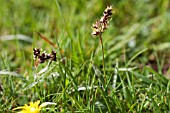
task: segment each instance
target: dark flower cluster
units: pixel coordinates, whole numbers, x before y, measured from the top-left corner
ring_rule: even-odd
[[[44,51],[41,55],[40,52],[41,52],[40,49],[38,49],[34,48],[33,51],[34,56],[34,60],[36,60],[38,57],[38,63],[44,63],[46,61],[51,60],[52,61],[56,61],[57,60],[56,53],[57,52],[53,51],[52,52],[48,54],[45,52]]]
[[[100,20],[97,20],[95,24],[92,25],[92,29],[93,29],[92,35],[97,36],[105,31],[108,27],[109,20],[111,19],[111,16],[113,12],[112,11],[113,7],[112,9],[112,6],[107,6],[107,7],[103,13],[103,15]]]

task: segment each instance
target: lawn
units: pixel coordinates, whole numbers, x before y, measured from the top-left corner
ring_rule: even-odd
[[[22,113],[56,113],[60,112],[79,113],[127,113],[165,113],[170,112],[170,21],[170,0],[118,0],[120,1],[112,0],[59,0],[0,0],[1,7],[0,8],[0,113],[16,113],[22,110]],[[108,13],[103,13],[110,4],[112,7],[112,12],[106,20],[107,25],[101,24],[101,18]],[[14,109],[19,107],[26,108],[32,107],[37,106],[37,111],[31,112],[26,112],[22,109]],[[100,28],[99,32],[97,31],[96,26]],[[98,33],[95,37],[94,33]]]

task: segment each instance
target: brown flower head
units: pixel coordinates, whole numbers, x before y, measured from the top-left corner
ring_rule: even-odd
[[[44,51],[39,57],[38,60],[40,63],[44,63],[47,59],[47,55]]]
[[[33,50],[34,58],[35,62],[37,57],[38,59],[38,63],[35,64],[41,63],[45,63],[44,62],[49,60],[54,61],[56,61],[57,60],[56,53],[57,52],[53,51],[52,52],[48,54],[45,52],[43,52],[40,56],[40,51],[41,53],[40,49],[38,49],[34,48]]]
[[[47,55],[47,59],[51,59],[52,61],[56,61],[57,57],[56,58],[56,53],[57,52],[53,51],[51,53]]]
[[[112,6],[107,6],[107,7],[103,13],[103,15],[100,20],[97,20],[95,24],[92,25],[92,29],[93,29],[92,35],[97,36],[105,31],[108,27],[109,22],[111,18],[112,12],[112,8],[113,10]]]
[[[40,49],[33,48],[34,59],[35,59],[40,56]]]

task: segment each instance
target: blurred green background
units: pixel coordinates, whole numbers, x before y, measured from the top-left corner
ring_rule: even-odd
[[[130,58],[139,52],[147,48],[147,50],[140,55],[130,64],[131,66],[135,65],[140,66],[141,64],[146,65],[150,65],[157,70],[158,63],[159,61],[163,73],[167,74],[170,63],[170,4],[169,0],[104,0],[73,0],[75,1],[67,0],[59,0],[57,5],[55,0],[0,0],[1,7],[0,8],[0,56],[1,54],[0,67],[1,70],[7,69],[17,71],[22,73],[32,66],[32,48],[35,47],[42,48],[49,52],[54,48],[38,36],[33,30],[37,31],[49,39],[57,45],[57,41],[63,51],[63,55],[72,61],[72,68],[78,66],[91,57],[93,51],[95,55],[94,60],[99,66],[102,65],[101,47],[98,38],[92,38],[91,34],[92,30],[91,27],[93,23],[102,16],[103,11],[107,5],[113,5],[114,9],[117,12],[113,15],[108,29],[103,35],[105,54],[106,67],[112,67],[115,63],[115,59],[119,59],[120,65],[124,66]],[[14,35],[14,37],[8,39],[9,35]],[[19,37],[15,36],[21,34]]]

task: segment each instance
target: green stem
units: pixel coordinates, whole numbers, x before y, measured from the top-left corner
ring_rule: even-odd
[[[100,40],[102,47],[102,51],[103,63],[103,70],[104,72],[105,82],[106,84],[106,78],[105,67],[104,54],[104,50],[102,38],[102,33],[100,33]]]

